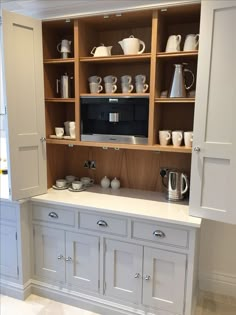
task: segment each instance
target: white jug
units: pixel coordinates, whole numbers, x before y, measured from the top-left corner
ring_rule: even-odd
[[[128,38],[126,38],[121,41],[118,42],[121,46],[125,55],[136,54],[141,54],[144,52],[145,48],[145,43],[142,41],[136,38],[132,35]],[[142,45],[141,51],[140,49],[140,45]]]

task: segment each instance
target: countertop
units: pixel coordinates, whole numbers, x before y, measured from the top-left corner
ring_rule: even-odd
[[[118,214],[137,218],[148,219],[163,222],[178,224],[198,228],[201,226],[201,218],[189,216],[189,207],[187,202],[168,202],[166,199],[164,194],[155,192],[129,189],[123,188],[116,190],[108,189],[104,189],[99,186],[94,185],[93,187],[89,187],[86,191],[78,192],[72,192],[68,190],[59,190],[49,189],[47,193],[42,195],[36,196],[31,198],[33,202],[39,202],[48,203],[52,205],[58,205],[82,209],[101,211],[111,214]]]

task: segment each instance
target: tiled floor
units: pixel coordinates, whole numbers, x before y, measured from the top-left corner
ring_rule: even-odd
[[[94,313],[56,302],[34,295],[30,295],[25,301],[21,301],[5,296],[0,296],[0,314],[3,315],[99,315]],[[199,297],[199,303],[198,303],[196,315],[236,315],[236,299],[202,292]]]

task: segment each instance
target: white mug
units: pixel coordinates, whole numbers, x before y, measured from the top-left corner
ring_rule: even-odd
[[[125,83],[128,84],[126,83],[130,84],[132,80],[132,77],[129,75],[123,75],[121,78],[121,82],[124,83]]]
[[[81,189],[84,185],[83,184],[81,181],[76,181],[78,180],[74,181],[73,181],[71,185],[72,185],[72,189],[77,190]]]
[[[91,82],[90,84],[89,82],[90,93],[100,93],[103,89],[102,85],[99,84],[95,82]]]
[[[133,90],[134,86],[131,84],[127,83],[123,83],[121,84],[122,92],[123,93],[131,93]]]
[[[148,89],[149,85],[148,87],[148,84],[144,84],[141,82],[137,82],[135,83],[136,93],[145,93]]]
[[[67,175],[65,178],[68,184],[69,182],[69,184],[72,183],[74,180],[75,182],[76,177],[73,175]]]
[[[142,74],[137,75],[135,77],[135,81],[138,83],[145,83],[146,81],[146,76]]]
[[[181,39],[181,35],[170,35],[167,42],[165,51],[168,52],[176,52],[180,51],[180,45]]]
[[[91,185],[94,183],[94,179],[93,179],[89,177],[83,177],[81,178],[80,179],[80,180],[83,184],[84,185],[86,186]]]
[[[62,137],[64,134],[64,128],[62,127],[55,127],[55,132],[57,137]]]
[[[188,132],[184,132],[184,143],[186,147],[192,147],[193,137],[193,132],[191,131],[186,131]]]
[[[117,89],[117,85],[110,83],[105,83],[105,92],[108,93],[115,93]]]
[[[179,130],[177,131],[173,131],[172,134],[172,138],[173,146],[181,146],[183,138],[183,131]]]
[[[57,46],[58,53],[59,52],[63,53],[67,53],[71,52],[71,44],[72,42],[68,40],[65,39],[61,41]]]
[[[188,34],[186,37],[184,44],[184,46],[183,50],[185,51],[189,51],[196,50],[198,49],[199,39],[199,34]]]
[[[102,78],[98,76],[94,75],[95,76],[90,76],[88,79],[89,83],[96,83],[100,84],[102,82]]]
[[[159,133],[159,139],[160,145],[164,145],[163,146],[170,144],[171,136],[171,130],[160,130]]]
[[[117,80],[117,77],[113,76],[114,75],[109,75],[103,78],[103,79],[105,83],[109,83],[116,84]]]
[[[62,188],[67,186],[67,181],[64,179],[57,179],[56,181],[56,185],[58,188]]]

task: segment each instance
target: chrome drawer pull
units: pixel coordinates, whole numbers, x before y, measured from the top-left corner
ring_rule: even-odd
[[[69,256],[64,260],[68,261],[72,261],[72,258]]]
[[[54,212],[51,212],[47,215],[52,218],[58,219],[58,214]]]
[[[165,233],[159,230],[157,230],[153,232],[153,235],[157,237],[162,238],[166,237]]]
[[[56,258],[59,260],[63,259],[64,258],[63,255],[60,255]]]
[[[134,278],[138,279],[136,278],[140,278],[140,274],[138,273],[136,273],[134,277]]]
[[[102,227],[107,227],[108,226],[107,222],[103,220],[99,220],[97,223],[97,225],[101,226]]]
[[[147,281],[151,279],[151,276],[147,275],[143,278]]]

